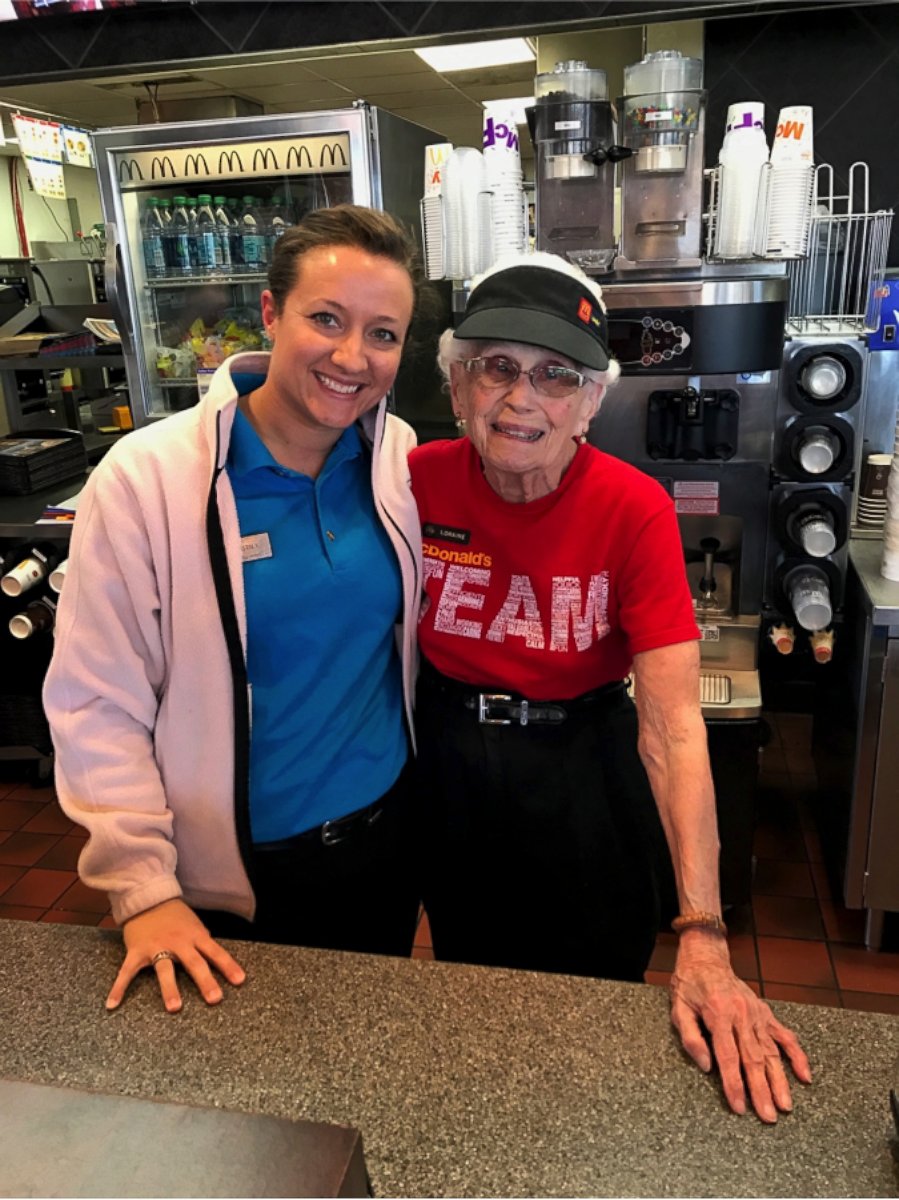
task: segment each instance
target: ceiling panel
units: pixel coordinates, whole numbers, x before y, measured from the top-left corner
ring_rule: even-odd
[[[196,76],[206,79],[228,88],[236,87],[249,88],[256,84],[268,86],[280,84],[307,84],[315,82],[321,76],[306,70],[298,62],[264,64],[251,67],[228,67],[210,69],[206,68],[192,72]]]
[[[355,96],[354,92],[335,83],[324,80],[319,80],[295,85],[291,84],[252,86],[239,89],[239,94],[245,97],[258,100],[263,103],[296,102],[323,100],[338,102],[342,105],[351,103]]]
[[[385,92],[406,93],[414,92],[424,94],[441,89],[452,92],[457,91],[452,82],[433,71],[404,74],[385,73],[374,75],[367,74],[351,80],[342,80],[345,86],[351,86],[356,93],[363,96],[373,95]]]
[[[420,73],[427,68],[422,59],[411,50],[398,50],[391,52],[368,53],[363,55],[343,55],[315,60],[304,60],[304,64],[308,69],[320,72],[330,78],[345,81],[366,75],[401,74]]]

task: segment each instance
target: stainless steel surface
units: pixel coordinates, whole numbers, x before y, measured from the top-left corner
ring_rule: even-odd
[[[860,539],[853,537],[849,543],[849,556],[864,590],[867,610],[874,625],[890,627],[890,636],[899,637],[899,584],[886,579],[880,574],[883,546],[881,540]]]
[[[789,280],[780,273],[759,277],[755,270],[750,278],[719,278],[692,277],[686,280],[670,279],[633,281],[627,278],[616,277],[603,284],[603,296],[609,310],[651,307],[690,307],[702,305],[725,305],[783,301],[789,296]]]

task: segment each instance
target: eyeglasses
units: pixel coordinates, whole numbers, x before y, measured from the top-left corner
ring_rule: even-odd
[[[554,364],[540,364],[526,371],[514,360],[502,355],[493,355],[472,358],[461,363],[465,370],[476,377],[482,386],[488,389],[510,389],[523,372],[528,377],[535,390],[548,397],[559,399],[569,396],[588,383],[588,377],[572,368]]]

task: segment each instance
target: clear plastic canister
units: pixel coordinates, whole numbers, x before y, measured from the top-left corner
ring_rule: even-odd
[[[662,50],[646,54],[641,61],[624,68],[624,94],[628,96],[643,95],[656,92],[672,92],[702,90],[703,60],[681,55],[679,51]]]
[[[789,572],[784,580],[784,589],[800,626],[809,631],[814,632],[825,629],[832,621],[832,607],[828,577],[824,571],[814,566],[798,566]]]
[[[605,70],[588,67],[585,61],[577,60],[568,60],[557,63],[552,72],[545,72],[537,75],[535,79],[534,92],[535,100],[538,105],[545,99],[564,101],[604,101],[608,99],[607,76]]]

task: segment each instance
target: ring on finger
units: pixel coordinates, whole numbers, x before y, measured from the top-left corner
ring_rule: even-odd
[[[159,962],[166,961],[175,961],[175,956],[171,951],[163,949],[151,957],[151,966],[156,966]]]

